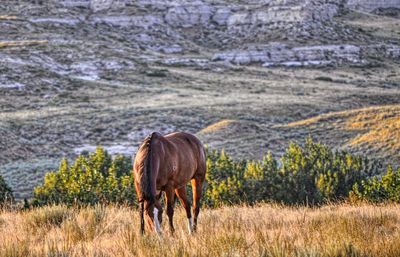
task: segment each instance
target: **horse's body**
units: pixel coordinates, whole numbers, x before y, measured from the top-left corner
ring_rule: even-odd
[[[161,195],[161,191],[165,192],[170,229],[174,232],[173,219],[173,209],[176,193],[186,211],[189,223],[189,232],[196,230],[198,216],[200,208],[200,201],[202,193],[202,188],[205,177],[206,169],[206,160],[204,147],[196,137],[190,134],[181,132],[172,133],[164,136],[156,132],[154,132],[144,140],[137,153],[135,159],[134,168],[135,186],[139,201],[141,204],[140,216],[141,220],[141,232],[144,233],[144,213],[150,227],[154,228],[158,233],[161,232],[160,228],[160,224],[162,220],[162,207],[159,201]],[[190,181],[192,182],[194,219],[193,221],[189,202],[186,193],[186,185]]]

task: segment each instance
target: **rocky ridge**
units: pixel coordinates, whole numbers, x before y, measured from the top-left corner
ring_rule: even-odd
[[[251,1],[247,2],[214,0],[179,1],[85,0],[45,1],[22,1],[17,4],[6,4],[1,7],[0,21],[3,31],[2,49],[0,53],[0,67],[3,72],[0,78],[0,88],[5,89],[15,88],[22,89],[36,76],[40,86],[55,91],[55,84],[66,84],[65,80],[78,79],[93,81],[121,77],[133,70],[140,70],[149,64],[196,66],[204,68],[236,65],[291,66],[365,65],[383,58],[398,60],[400,49],[398,40],[372,37],[370,34],[341,22],[340,17],[352,8],[373,12],[377,8],[395,8],[400,6],[397,0],[374,2],[370,1],[316,0],[305,0]],[[30,49],[28,54],[13,47],[19,44],[24,49],[32,44],[36,41],[38,46]],[[17,76],[13,71],[19,71]]]
[[[144,1],[122,0],[66,0],[62,1],[54,1],[44,4],[39,1],[32,8],[32,3],[3,7],[2,13],[17,15],[17,20],[1,21],[10,32],[15,29],[15,33],[10,33],[10,39],[19,40],[15,36],[46,28],[46,35],[38,33],[38,37],[49,39],[49,44],[77,43],[81,40],[87,40],[86,35],[67,36],[62,34],[79,26],[89,29],[99,28],[99,35],[109,36],[108,31],[114,29],[121,41],[131,42],[130,48],[143,49],[162,54],[175,55],[190,53],[198,58],[209,61],[222,60],[238,64],[248,64],[253,62],[270,63],[278,65],[285,62],[315,63],[324,64],[341,62],[362,63],[367,56],[365,43],[373,40],[369,35],[353,29],[338,22],[335,17],[342,14],[348,7],[370,11],[383,7],[400,7],[399,0],[384,1],[377,5],[370,1],[310,0],[292,1],[294,0],[236,2],[214,1]],[[145,54],[144,61],[160,61],[166,64],[177,61],[166,60],[163,55]],[[265,56],[258,58],[261,52],[274,52],[271,56],[280,56],[276,59]],[[287,49],[286,53],[274,53],[275,49]],[[11,27],[15,26],[30,27],[28,31]],[[79,72],[85,64],[75,64]],[[182,58],[180,64],[187,64],[187,58]],[[392,49],[397,43],[385,46]],[[316,57],[316,55],[324,55],[329,59],[324,58]],[[325,55],[332,53],[332,59]],[[203,63],[194,61],[189,64]],[[378,40],[370,43],[379,44]],[[274,47],[281,43],[282,47]]]

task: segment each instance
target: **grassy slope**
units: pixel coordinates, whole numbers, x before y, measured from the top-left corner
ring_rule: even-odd
[[[298,130],[307,130],[311,135],[324,136],[326,140],[333,140],[341,145],[344,145],[353,151],[385,159],[399,160],[400,140],[400,105],[388,105],[386,106],[378,106],[347,111],[335,112],[324,114],[300,121],[289,123],[286,127]]]
[[[361,12],[356,12],[352,11],[347,14],[344,18],[344,22],[349,25],[354,27],[363,29],[366,32],[376,37],[389,38],[396,39],[400,39],[400,35],[398,29],[400,24],[400,20],[394,17],[382,16],[369,13]]]
[[[259,158],[270,149],[278,155],[287,145],[290,140],[302,140],[308,135],[306,131],[283,129],[277,126],[322,113],[379,104],[389,104],[399,100],[400,90],[396,88],[382,88],[381,85],[394,70],[376,69],[370,77],[360,82],[364,72],[360,69],[354,68],[347,71],[330,68],[318,70],[302,69],[289,70],[280,68],[269,70],[253,67],[244,68],[238,71],[228,70],[221,72],[181,67],[168,69],[167,78],[148,77],[144,74],[133,73],[130,82],[114,87],[96,82],[89,83],[66,96],[55,96],[54,101],[48,101],[37,110],[28,108],[0,113],[0,136],[3,140],[0,159],[0,169],[15,191],[21,192],[20,197],[29,197],[34,184],[42,178],[44,170],[39,168],[34,175],[32,167],[43,167],[42,160],[53,161],[55,169],[61,156],[72,156],[74,148],[87,144],[111,146],[115,144],[135,146],[145,137],[145,130],[167,132],[173,130],[182,130],[198,134],[204,143],[217,148],[224,148],[236,157]],[[235,121],[213,130],[199,132],[209,125],[226,119]],[[327,74],[334,80],[347,80],[346,84],[315,79]],[[15,180],[19,173],[29,173],[29,177],[36,176],[37,179],[23,180]],[[12,102],[19,102],[19,97],[8,95],[1,101]],[[88,96],[90,100],[84,104],[81,100],[71,100],[77,95]],[[362,84],[371,85],[365,88]]]
[[[80,210],[61,207],[47,207],[26,212],[0,212],[0,256],[26,256],[31,255],[46,256],[372,256],[400,256],[400,205],[379,206],[365,205],[360,206],[330,205],[318,209],[275,206],[263,204],[256,207],[225,207],[213,210],[202,210],[201,214],[198,234],[191,236],[186,232],[186,220],[182,210],[178,209],[175,219],[177,232],[172,238],[166,230],[162,239],[153,234],[140,237],[138,231],[139,226],[138,213],[128,208],[118,207],[100,207],[84,208]],[[165,221],[162,228],[168,228]]]
[[[392,75],[399,66],[395,65],[390,69],[377,68],[368,72],[374,74],[364,78],[364,70],[357,68],[349,68],[347,72],[341,69],[329,68],[319,70],[303,69],[278,69],[266,70],[261,68],[249,67],[239,71],[228,70],[223,72],[197,70],[189,67],[168,68],[167,78],[156,78],[136,73],[132,75],[131,82],[114,87],[96,82],[89,83],[66,96],[54,96],[54,100],[48,101],[36,110],[30,107],[0,113],[0,136],[2,140],[0,162],[0,173],[4,175],[15,191],[21,191],[20,198],[29,196],[34,184],[43,177],[43,168],[34,172],[35,167],[43,167],[42,160],[54,162],[53,169],[57,167],[59,159],[63,156],[72,157],[74,148],[87,144],[93,146],[100,144],[106,146],[121,145],[136,146],[144,137],[147,131],[157,131],[166,132],[180,130],[198,134],[204,143],[216,148],[224,148],[235,157],[246,158],[259,158],[269,150],[280,155],[290,140],[302,140],[308,136],[308,130],[281,128],[284,124],[325,113],[369,106],[398,103],[400,91],[397,87],[386,88],[382,86],[387,80],[391,81],[397,79],[399,75]],[[320,133],[315,132],[315,138],[327,143],[332,142],[331,147],[341,147],[336,141],[342,134],[325,133],[325,128],[321,126]],[[26,98],[8,95],[0,100],[10,103],[17,103]],[[37,176],[27,181],[14,179],[19,173],[29,173],[29,177]],[[234,120],[208,130],[201,130],[222,120]],[[80,100],[73,100],[77,95],[88,96],[89,101],[84,103]],[[317,79],[328,74],[334,82]]]

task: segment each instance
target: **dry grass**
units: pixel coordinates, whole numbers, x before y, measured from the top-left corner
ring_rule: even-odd
[[[354,11],[349,13],[344,17],[342,17],[343,21],[349,25],[359,28],[361,28],[366,31],[377,37],[390,38],[395,38],[400,39],[399,31],[399,27],[400,23],[399,19],[391,17],[373,14],[365,12],[358,11]]]
[[[389,152],[396,156],[396,152],[400,149],[400,105],[390,105],[386,106],[379,106],[340,112],[334,112],[321,115],[307,119],[294,122],[288,124],[287,127],[291,128],[302,127],[308,127],[311,131],[323,128],[327,131],[338,131],[351,132],[351,136],[347,140],[346,144],[352,148],[365,147],[372,148],[379,152],[379,151],[388,153]]]
[[[49,42],[46,40],[24,40],[22,41],[1,41],[0,44],[0,48],[10,47],[17,46],[28,46],[37,45],[46,44]]]
[[[212,124],[201,130],[200,133],[209,133],[218,131],[225,128],[229,126],[236,121],[233,120],[225,119],[218,122]]]
[[[0,20],[15,20],[19,18],[16,16],[2,15],[0,15]]]
[[[361,206],[331,205],[316,209],[301,207],[293,208],[263,204],[255,207],[238,206],[234,207],[226,207],[214,210],[202,210],[198,233],[190,237],[186,230],[186,219],[182,210],[178,209],[175,216],[176,234],[172,237],[167,231],[167,223],[163,223],[164,233],[161,238],[148,233],[142,238],[138,232],[139,223],[137,212],[125,207],[104,207],[100,206],[80,209],[71,209],[61,206],[47,207],[26,212],[0,212],[0,256],[169,256],[372,256],[400,256],[400,205],[379,206],[365,205]],[[37,221],[32,223],[32,219]]]
[[[351,144],[355,145],[359,144],[366,143],[377,146],[385,146],[385,145],[399,149],[400,147],[400,106],[391,106],[379,108],[371,108],[352,117],[348,119],[347,124],[347,128],[358,130],[364,130],[365,132],[352,140]]]

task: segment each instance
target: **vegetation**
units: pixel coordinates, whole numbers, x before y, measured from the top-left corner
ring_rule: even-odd
[[[46,44],[49,42],[46,40],[25,40],[21,41],[6,41],[0,42],[0,49],[3,48],[8,47],[25,46],[30,46],[37,45]]]
[[[207,156],[207,181],[204,193],[203,203],[207,206],[214,207],[225,205],[243,203],[253,204],[264,201],[270,201],[289,204],[308,204],[313,205],[347,199],[350,193],[352,200],[372,200],[376,202],[388,200],[399,202],[399,195],[400,181],[398,173],[390,170],[381,180],[376,177],[380,172],[381,166],[377,163],[344,151],[333,151],[325,145],[315,142],[309,137],[304,146],[292,142],[279,160],[269,153],[260,161],[235,160],[223,151],[209,150]],[[66,160],[61,161],[59,170],[48,173],[45,177],[43,184],[35,189],[33,203],[37,205],[54,204],[65,204],[69,205],[80,204],[135,203],[135,192],[133,183],[131,159],[119,155],[113,159],[103,148],[99,147],[94,153],[87,155],[80,155],[71,166]]]
[[[131,173],[132,167],[130,159],[123,156],[117,156],[113,159],[102,147],[98,147],[95,152],[87,156],[83,154],[76,159],[73,165],[69,165],[66,159],[61,161],[58,171],[54,171],[46,174],[43,185],[35,188],[33,204],[40,205],[52,203],[55,204],[63,203],[68,205],[79,204],[114,203],[132,203],[135,199],[135,192]]]
[[[350,256],[357,257],[400,257],[400,205],[386,205],[382,206],[370,205],[351,206],[347,205],[327,205],[319,208],[299,207],[288,207],[277,205],[261,204],[252,207],[246,206],[226,206],[216,209],[203,208],[200,214],[198,234],[189,235],[187,229],[187,220],[183,208],[177,208],[175,215],[175,224],[176,230],[174,236],[169,236],[168,223],[165,219],[162,224],[163,234],[161,238],[147,230],[146,236],[141,236],[139,230],[140,224],[138,212],[132,208],[110,205],[106,207],[98,205],[92,207],[70,208],[63,206],[42,207],[23,212],[0,212],[0,256],[125,256],[234,256],[305,257],[313,256],[326,257]]]
[[[0,205],[4,203],[13,199],[13,194],[11,189],[5,181],[1,175],[0,176]]]
[[[323,141],[330,145],[345,145],[354,152],[362,153],[379,158],[387,164],[399,161],[398,154],[400,147],[400,105],[383,105],[381,106],[375,106],[358,109],[354,109],[342,111],[326,113],[306,119],[296,121],[288,124],[286,128],[291,128],[295,131],[305,129],[316,138],[323,136],[327,139]]]
[[[309,137],[303,148],[299,144],[291,143],[280,160],[275,159],[270,152],[260,161],[235,161],[223,152],[219,153],[215,151],[209,153],[207,162],[208,170],[206,200],[208,205],[214,206],[222,204],[243,202],[252,203],[263,201],[272,201],[293,204],[316,204],[340,200],[347,198],[354,184],[379,173],[380,165],[365,158],[353,155],[344,151],[334,152],[325,145],[315,142]]]
[[[400,168],[396,171],[393,170],[391,166],[389,166],[386,173],[381,177],[373,177],[361,182],[361,184],[356,183],[353,187],[353,191],[351,193],[351,198],[358,200],[366,200],[372,202],[379,202],[388,201],[400,203]]]

